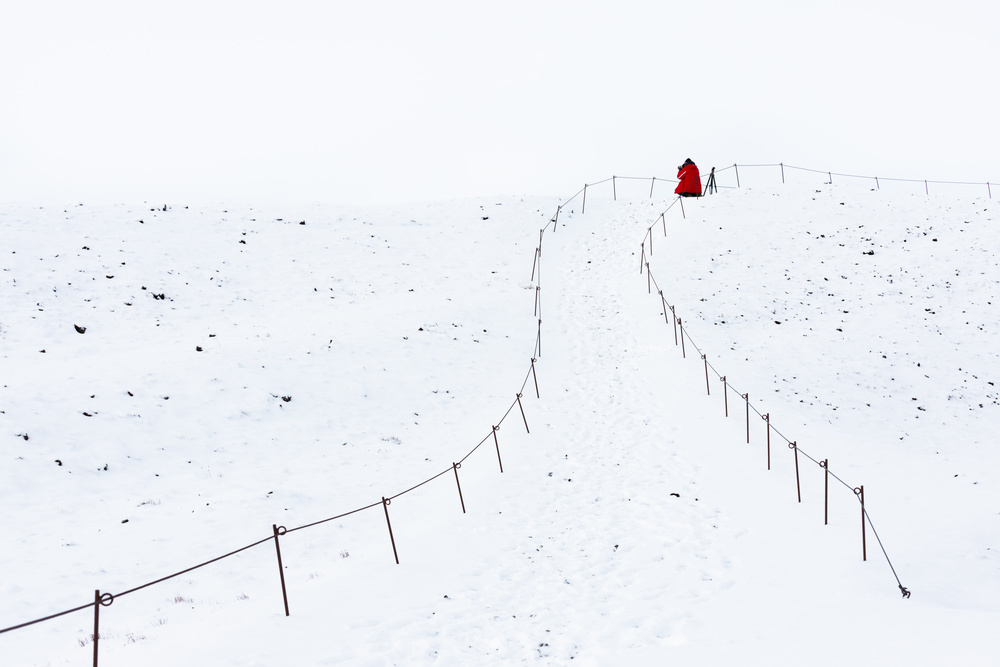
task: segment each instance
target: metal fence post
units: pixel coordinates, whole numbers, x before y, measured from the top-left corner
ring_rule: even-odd
[[[276,549],[282,593],[284,606],[286,617],[290,615],[287,594],[285,578],[284,576],[282,559],[280,550],[279,535],[285,534],[286,530],[284,526],[280,527],[276,526],[276,524],[272,524],[275,545]]]
[[[398,554],[391,525],[387,508],[391,501],[383,496],[382,501],[386,520],[396,564],[399,564]]]

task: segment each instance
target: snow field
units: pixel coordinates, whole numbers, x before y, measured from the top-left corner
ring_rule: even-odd
[[[540,400],[529,383],[522,398],[530,435],[515,407],[497,433],[505,471],[500,474],[490,433],[526,377],[535,337],[531,256],[557,200],[503,198],[379,210],[184,208],[21,209],[5,212],[3,352],[3,421],[9,434],[2,497],[10,519],[4,571],[27,574],[3,580],[5,626],[86,602],[93,588],[117,592],[269,536],[271,522],[291,528],[380,500],[446,469],[484,437],[490,438],[459,470],[468,514],[462,515],[452,472],[393,501],[389,509],[401,565],[395,565],[381,506],[281,537],[291,616],[284,616],[271,543],[115,601],[102,611],[101,664],[447,664],[537,662],[544,664],[840,664],[848,660],[886,664],[988,664],[996,653],[997,487],[989,447],[992,418],[995,261],[980,249],[995,245],[995,206],[988,201],[918,196],[821,183],[726,190],[667,213],[667,237],[656,220],[670,198],[647,199],[648,185],[619,183],[619,202],[589,190],[586,216],[571,202],[542,242]],[[763,421],[752,415],[751,445],[746,444],[744,407],[731,392],[727,420],[717,379],[706,397],[703,362],[689,346],[684,360],[639,267],[642,236],[654,224],[653,274],[707,358],[786,435],[851,483],[865,484],[869,512],[912,599],[901,601],[892,574],[869,532],[868,563],[860,563],[860,512],[850,491],[831,485],[831,526],[822,525],[822,472],[801,458],[803,504],[796,503],[791,451],[772,433],[772,471],[765,470]],[[86,611],[0,637],[22,664],[76,664],[88,659],[91,614]]]

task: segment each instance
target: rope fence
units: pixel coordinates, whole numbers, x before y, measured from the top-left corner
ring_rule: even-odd
[[[894,182],[924,184],[925,194],[929,194],[929,184],[944,185],[953,185],[986,187],[988,198],[992,200],[992,186],[999,183],[989,181],[983,182],[901,178],[892,178],[835,172],[803,167],[781,163],[774,163],[770,164],[750,164],[742,165],[734,164],[718,169],[713,168],[713,172],[718,173],[732,169],[734,170],[737,184],[740,188],[739,168],[779,168],[782,182],[785,183],[785,169],[826,175],[830,179],[826,182],[832,183],[834,177],[868,180],[874,181],[877,190],[880,189],[880,182]]]
[[[93,644],[93,665],[97,667],[99,658],[100,620],[100,609],[114,603],[117,599],[205,567],[272,541],[275,548],[285,615],[289,617],[290,611],[280,544],[280,538],[294,532],[310,528],[381,506],[383,508],[395,563],[400,562],[388,508],[392,501],[416,490],[450,473],[454,474],[463,513],[466,511],[458,472],[464,462],[490,440],[494,445],[501,474],[503,470],[498,432],[516,407],[521,415],[525,429],[530,435],[530,430],[521,398],[532,381],[538,399],[540,395],[535,363],[541,356],[541,262],[543,233],[550,228],[554,231],[559,211],[540,231],[539,243],[535,250],[531,281],[535,283],[535,314],[538,323],[533,352],[525,377],[511,404],[486,436],[460,459],[449,467],[413,485],[405,490],[363,506],[292,528],[272,524],[271,535],[217,557],[115,594],[95,590],[93,601],[62,611],[0,629],[0,635],[89,609],[93,609],[94,619],[94,631],[90,638]]]
[[[852,493],[859,502],[861,514],[862,546],[862,559],[867,562],[867,530],[871,531],[877,542],[904,598],[910,598],[911,592],[902,583],[872,520],[864,499],[864,485],[853,486],[831,471],[828,458],[821,460],[808,453],[774,426],[769,413],[762,413],[750,399],[749,392],[738,391],[721,372],[709,363],[707,355],[684,328],[682,318],[677,316],[676,306],[668,302],[654,276],[648,259],[653,253],[653,229],[662,222],[663,236],[667,237],[666,214],[679,202],[683,216],[683,200],[678,196],[647,228],[640,247],[640,274],[645,272],[647,280],[647,291],[652,295],[654,287],[660,299],[666,324],[673,324],[675,346],[681,346],[682,357],[686,358],[687,343],[700,357],[704,365],[706,394],[711,395],[710,370],[723,385],[725,417],[729,416],[728,401],[731,390],[746,403],[746,443],[751,443],[751,411],[766,423],[766,443],[767,469],[771,470],[771,437],[772,431],[793,452],[798,502],[802,503],[799,453],[824,471],[824,524],[829,524],[829,481],[831,477]],[[742,165],[746,167],[780,167],[784,184],[784,167],[815,173],[826,174],[832,180],[833,173],[791,166],[779,163],[775,165]],[[914,179],[882,179],[909,182],[922,182],[926,185],[932,182],[959,185],[982,185],[978,183],[951,181],[918,181]],[[712,186],[717,170],[713,168],[711,174]],[[837,174],[844,177],[867,178],[862,176]],[[738,164],[730,167],[736,171],[738,180]],[[986,183],[991,197],[990,183]],[[613,197],[617,199],[617,193],[613,191]],[[647,242],[650,250],[647,255]]]
[[[675,183],[674,178],[614,176],[592,183],[585,183],[581,189],[558,206],[546,225],[541,229],[532,262],[531,281],[535,284],[534,310],[537,326],[533,350],[525,377],[514,399],[499,420],[481,440],[460,459],[447,468],[395,494],[356,508],[292,528],[272,524],[271,534],[257,541],[206,561],[115,594],[95,590],[93,601],[62,611],[0,629],[0,635],[88,609],[94,609],[93,666],[98,666],[100,630],[100,608],[109,606],[118,599],[271,542],[275,547],[285,615],[290,615],[280,544],[280,537],[382,506],[395,562],[400,563],[388,509],[391,502],[451,473],[454,477],[463,513],[465,506],[458,472],[464,462],[487,443],[492,441],[501,474],[503,469],[498,432],[516,407],[529,434],[530,430],[521,399],[530,381],[534,386],[537,398],[541,398],[535,364],[542,355],[542,307],[541,272],[542,244],[546,230],[556,232],[560,214],[567,205],[581,197],[581,214],[585,213],[588,189],[611,182],[613,199],[617,202],[617,180],[650,181],[649,197],[652,198],[657,181]],[[790,448],[795,456],[796,484],[801,498],[798,458],[799,454],[823,469],[825,478],[825,523],[828,522],[828,486],[831,477],[854,494],[861,507],[863,561],[867,560],[866,525],[876,539],[904,597],[910,597],[910,591],[903,586],[876,530],[864,502],[864,487],[848,484],[831,470],[827,459],[820,460],[802,449],[773,426],[770,413],[761,413],[751,401],[748,392],[740,392],[708,360],[707,355],[696,343],[677,314],[675,305],[668,302],[652,273],[648,259],[653,253],[653,230],[659,223],[667,237],[666,215],[679,204],[682,216],[686,217],[682,198],[676,197],[650,224],[641,243],[640,274],[646,273],[649,294],[655,288],[662,305],[666,324],[673,327],[675,342],[686,359],[687,344],[699,355],[704,364],[707,394],[711,395],[710,371],[723,384],[725,415],[729,417],[729,394],[734,393],[745,403],[747,444],[751,438],[751,410],[766,423],[767,460],[770,471],[772,432]],[[714,174],[733,168],[739,188],[739,168],[779,168],[783,184],[785,168],[837,177],[873,179],[878,186],[878,177],[836,173],[777,163],[778,164],[732,165],[711,171],[711,185],[715,187]],[[930,183],[975,186],[986,185],[990,199],[992,195],[991,183],[884,178],[883,181],[924,183],[926,191]]]

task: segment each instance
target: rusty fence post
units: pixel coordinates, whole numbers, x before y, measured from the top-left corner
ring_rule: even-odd
[[[276,550],[284,607],[286,617],[290,615],[287,595],[286,584],[283,569],[282,557],[280,552],[279,535],[283,535],[287,532],[285,526],[279,527],[274,524],[272,524],[274,539]]]
[[[653,194],[653,186],[655,185],[656,177],[654,177],[656,176],[652,177],[650,192],[649,197],[652,198]]]
[[[771,430],[769,418],[769,413],[764,414],[764,419],[766,423],[766,431],[767,437],[766,441],[767,445],[767,470],[770,471],[771,469],[771,449],[770,432]]]
[[[587,191],[587,184],[585,184],[583,190],[583,196],[582,203],[581,214],[585,214],[586,195]]]
[[[466,509],[464,504],[464,500],[460,484],[458,473],[459,464],[453,462],[453,469],[455,476],[458,492],[463,513],[466,513]]]
[[[671,313],[673,317],[673,325],[675,337],[675,347],[678,343],[678,334],[677,325],[678,321],[675,310],[675,306],[671,305],[670,307]]]
[[[746,424],[747,428],[746,430],[747,444],[751,443],[750,442],[750,422],[749,415],[750,411],[749,404],[749,394],[748,392],[743,395],[743,397],[746,402]]]
[[[723,384],[724,388],[724,401],[725,415],[728,419],[728,384],[726,378],[726,376],[722,376],[720,379]]]
[[[99,611],[101,604],[101,595],[99,589],[95,591],[94,614],[94,629],[92,637],[93,645],[93,666],[98,667],[99,649],[98,645],[99,639]]]
[[[781,172],[782,183],[784,184],[785,182],[785,178],[784,174],[783,163],[779,163],[780,168]]]
[[[829,480],[829,474],[828,459],[824,459],[819,465],[824,469],[824,525],[828,525],[828,502]]]
[[[616,176],[613,175],[612,179],[613,189],[613,197],[614,201],[617,201],[616,188]]]
[[[798,442],[794,441],[788,445],[793,450],[795,463],[796,480],[797,494],[798,498],[798,502],[801,503],[801,495],[800,478],[798,458],[798,452],[797,443]]]
[[[503,472],[503,468],[500,453],[497,435],[498,426],[494,425],[493,428],[493,435],[498,458],[499,467],[502,474]]]
[[[710,387],[708,367],[707,360],[707,355],[702,353],[702,357],[704,364],[706,383],[707,395],[711,396],[710,395]]]
[[[530,433],[530,429],[528,425],[521,401],[522,393],[517,393],[516,396],[518,405],[523,418],[527,433],[531,434]]]
[[[733,168],[734,166],[736,176],[737,184],[737,188],[740,188],[740,183],[738,171],[738,165],[734,163]]]
[[[684,333],[682,319],[678,317],[677,322],[680,328],[680,341],[682,349],[682,358],[686,358],[686,354],[684,342]]]
[[[855,494],[859,497],[861,506],[862,532],[863,561],[867,561],[866,554],[866,537],[865,520],[864,489],[863,485],[854,489]]]
[[[392,501],[382,496],[382,502],[392,547],[396,564],[400,563],[397,550],[395,543],[388,512],[388,506]]]
[[[540,395],[535,367],[535,363],[536,359],[532,357],[531,362],[531,371],[535,386],[536,390],[536,398],[540,399]]]
[[[682,212],[682,218],[686,220],[686,216],[683,203],[683,197],[678,196],[678,200],[680,203],[681,208]]]

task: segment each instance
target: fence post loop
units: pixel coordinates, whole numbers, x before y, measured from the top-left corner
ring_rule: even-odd
[[[280,529],[276,524],[272,524],[275,545],[279,570],[280,581],[282,590],[282,595],[286,617],[290,615],[287,596],[287,592],[279,541],[279,535],[283,535],[287,532],[283,525]]]
[[[725,415],[728,419],[728,385],[727,381],[726,376],[722,376],[720,379],[723,384],[724,390],[724,401]]]
[[[867,561],[866,554],[866,530],[865,525],[866,515],[864,503],[864,488],[862,484],[861,486],[855,488],[854,491],[859,498],[861,506],[862,535],[863,557],[863,561]]]
[[[798,452],[797,443],[794,441],[789,444],[789,448],[793,449],[795,464],[796,480],[797,494],[798,498],[798,502],[801,503],[801,493],[800,478],[798,458]]]
[[[458,492],[463,513],[466,513],[466,509],[464,504],[464,500],[459,480],[458,471],[462,464],[453,462],[453,469],[456,481]]]
[[[828,503],[829,481],[829,472],[828,459],[825,459],[819,463],[820,467],[824,469],[824,525],[828,525]]]
[[[93,645],[93,666],[98,667],[99,649],[98,645],[99,639],[99,610],[102,605],[102,598],[99,589],[95,591],[94,616],[94,629],[92,637]]]
[[[750,422],[749,415],[750,411],[749,404],[749,394],[748,392],[742,395],[746,403],[746,422],[747,428],[746,432],[747,444],[751,443],[750,442]]]
[[[388,506],[392,500],[382,497],[382,502],[392,547],[396,564],[400,563],[397,550],[395,543],[388,512]]]
[[[498,426],[494,425],[493,428],[493,435],[498,458],[499,467],[502,474],[503,472],[502,459],[501,459],[498,441],[497,434]]]
[[[707,359],[707,355],[702,353],[702,358],[704,363],[706,382],[707,395],[711,396],[710,395],[710,388],[708,368]]]
[[[530,433],[530,429],[528,426],[522,404],[520,399],[521,399],[522,394],[517,392],[516,396],[518,405],[520,409],[523,418],[527,433],[531,434]]]
[[[766,423],[766,431],[767,439],[766,437],[767,447],[767,470],[771,471],[771,455],[770,430],[771,430],[769,418],[769,413],[764,414],[764,419]]]

